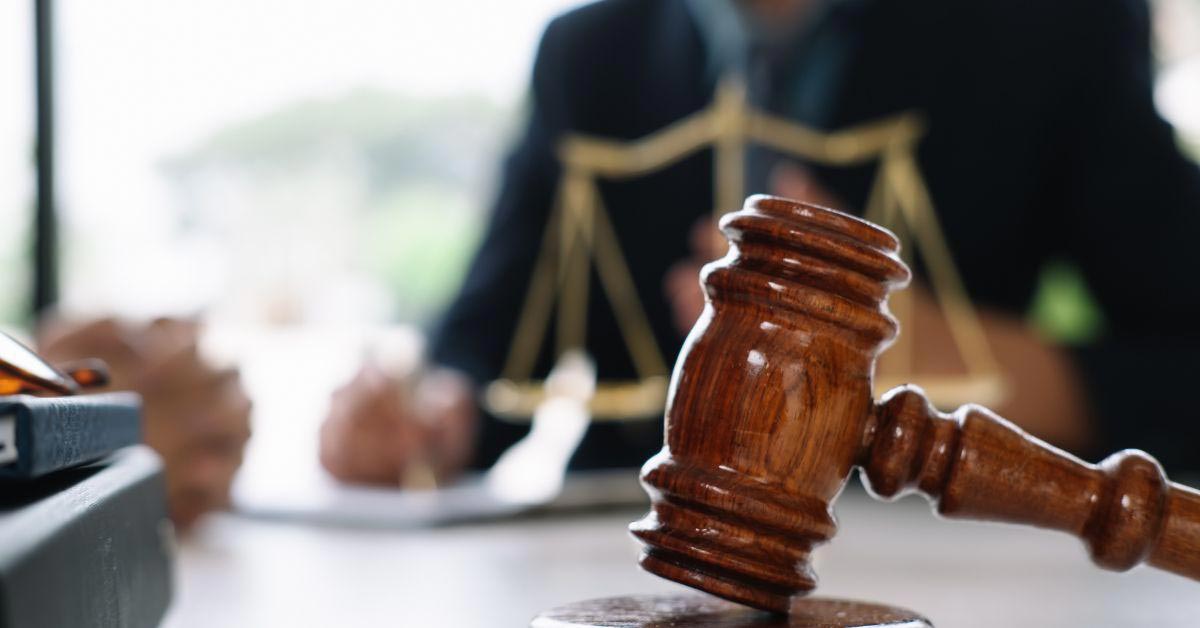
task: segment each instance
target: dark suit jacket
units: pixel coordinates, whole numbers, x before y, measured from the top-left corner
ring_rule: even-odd
[[[1019,314],[1028,310],[1039,271],[1048,260],[1061,257],[1079,265],[1107,320],[1103,338],[1077,354],[1108,444],[1144,448],[1169,465],[1200,467],[1200,418],[1190,400],[1197,370],[1190,365],[1200,351],[1200,292],[1190,285],[1200,265],[1200,172],[1178,152],[1171,129],[1152,107],[1147,7],[1142,0],[862,0],[855,11],[848,56],[829,94],[832,114],[822,125],[837,129],[904,110],[920,110],[930,126],[918,156],[955,259],[971,296],[979,305]],[[560,16],[547,27],[537,55],[527,127],[505,165],[503,183],[484,240],[460,294],[434,333],[432,360],[462,369],[482,383],[497,376],[509,346],[560,172],[552,151],[564,132],[633,140],[707,106],[715,87],[705,71],[704,44],[682,0],[604,0]],[[670,362],[682,343],[663,295],[662,277],[671,264],[688,255],[687,232],[712,207],[711,154],[706,151],[642,180],[603,183],[602,191],[657,336]],[[662,444],[659,420],[636,425],[592,427],[575,465],[638,464]],[[593,280],[588,343],[603,379],[634,375],[609,306]],[[863,207],[872,170],[818,170],[823,182],[852,207]],[[525,430],[488,420],[482,430],[479,463],[486,464]]]

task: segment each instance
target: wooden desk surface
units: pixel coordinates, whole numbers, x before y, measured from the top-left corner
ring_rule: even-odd
[[[251,520],[227,515],[210,520],[180,547],[176,601],[164,625],[168,628],[226,626],[525,626],[536,612],[574,600],[615,595],[676,591],[682,588],[642,572],[636,567],[637,546],[624,527],[641,512],[630,510],[403,531],[349,529]],[[1116,575],[1092,567],[1078,541],[1064,535],[1001,525],[938,521],[922,501],[876,504],[859,490],[851,490],[838,503],[840,534],[816,555],[821,594],[890,603],[920,611],[941,627],[980,628],[1026,626],[1101,627],[1118,626],[1194,627],[1200,624],[1200,584],[1146,569]]]

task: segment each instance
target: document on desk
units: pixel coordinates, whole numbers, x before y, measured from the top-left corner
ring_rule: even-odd
[[[637,468],[587,472],[567,472],[569,464],[591,421],[587,403],[595,389],[595,367],[585,355],[570,352],[562,357],[547,379],[548,394],[535,411],[529,433],[502,455],[493,467],[486,472],[437,490],[405,490],[398,488],[356,487],[337,483],[323,473],[314,474],[307,481],[268,470],[253,478],[242,478],[235,487],[234,503],[237,510],[248,515],[323,523],[383,527],[416,527],[509,517],[536,511],[646,504],[647,498],[637,482]]]
[[[304,490],[285,492],[256,490],[251,487],[238,487],[234,496],[235,511],[248,516],[324,524],[388,528],[425,527],[506,518],[525,514],[645,504],[647,499],[637,480],[637,468],[568,473],[559,494],[543,504],[508,499],[495,493],[484,479],[484,473],[468,476],[453,485],[433,490],[408,490],[344,485],[328,478],[321,478]]]

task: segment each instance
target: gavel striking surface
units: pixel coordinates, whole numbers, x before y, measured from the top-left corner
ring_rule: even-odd
[[[821,598],[797,599],[787,616],[752,609],[703,595],[669,595],[616,597],[579,602],[544,612],[533,621],[531,628],[826,628],[932,628],[932,624],[922,616],[904,609],[876,604]]]

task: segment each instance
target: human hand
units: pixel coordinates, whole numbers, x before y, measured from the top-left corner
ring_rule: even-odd
[[[995,357],[1007,388],[1004,400],[994,405],[997,412],[1017,422],[1029,432],[1061,446],[1079,448],[1088,445],[1090,434],[1086,418],[1086,403],[1078,376],[1066,352],[1041,338],[1024,319],[1009,314],[983,309],[978,311],[985,338]],[[967,367],[943,310],[927,287],[917,281],[902,294],[891,298],[909,298],[908,317],[901,332],[912,339],[913,344],[905,357],[896,351],[886,351],[877,362],[877,374],[880,379],[905,379],[914,377],[919,385],[921,376],[954,376],[967,374]],[[850,209],[834,194],[820,184],[809,170],[799,165],[785,162],[774,168],[771,178],[773,194],[845,211]]]
[[[1056,445],[1079,451],[1089,446],[1093,436],[1088,419],[1087,402],[1079,375],[1067,351],[1042,338],[1026,320],[1010,314],[982,308],[977,311],[984,335],[1004,378],[1005,394],[999,403],[990,404],[997,413],[1010,419],[1032,434]],[[884,351],[877,363],[877,379],[913,381],[919,385],[922,376],[960,376],[968,374],[967,365],[954,338],[947,317],[931,291],[923,283],[915,282],[906,291],[891,298],[909,298],[901,333],[912,340],[906,356],[893,350]]]
[[[681,333],[688,333],[704,308],[704,295],[699,283],[699,273],[703,265],[723,255],[728,245],[712,219],[704,218],[695,223],[689,235],[689,241],[692,253],[689,257],[679,261],[670,268],[664,278],[664,291],[671,306],[675,325]],[[782,162],[771,171],[770,182],[772,193],[781,196],[832,208],[844,209],[841,201],[817,182],[807,168],[790,162]]]
[[[699,274],[703,265],[721,256],[726,246],[725,241],[710,218],[703,218],[694,224],[689,236],[692,253],[689,257],[677,262],[669,269],[664,277],[664,292],[671,307],[675,325],[680,332],[686,334],[697,320],[704,308],[704,295],[699,282]]]
[[[198,350],[199,324],[177,319],[160,319],[141,326],[107,318],[83,322],[51,321],[39,331],[40,353],[54,361],[95,357],[103,359],[109,366],[111,380],[106,390],[130,390],[140,394],[143,401],[143,438],[163,458],[171,518],[184,530],[206,512],[228,507],[233,478],[241,464],[245,445],[250,435],[249,417],[251,405],[235,369],[219,369],[206,362]]]
[[[444,369],[434,370],[419,376],[405,377],[389,373],[376,364],[366,363],[352,380],[335,391],[327,417],[321,427],[319,456],[322,466],[339,480],[347,482],[401,486],[428,486],[444,483],[466,467],[473,452],[478,413],[469,381],[459,373]]]
[[[775,166],[770,173],[770,186],[773,194],[779,196],[846,212],[851,211],[838,196],[821,184],[809,169],[796,163],[784,161]]]

